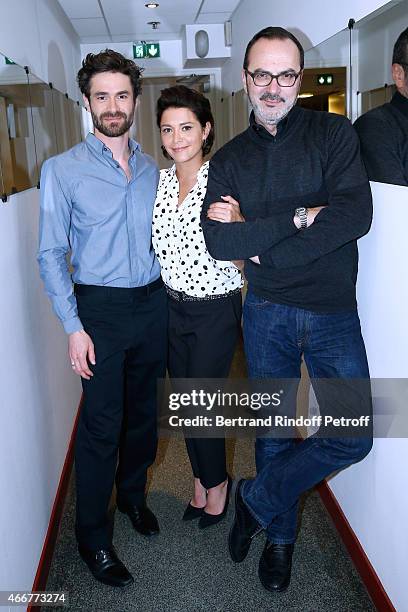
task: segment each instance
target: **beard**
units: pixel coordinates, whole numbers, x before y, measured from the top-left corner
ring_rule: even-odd
[[[258,123],[265,125],[277,125],[290,111],[296,103],[297,99],[297,95],[293,100],[288,101],[284,98],[277,94],[272,94],[265,92],[259,99],[259,101],[268,100],[281,102],[285,105],[278,109],[271,108],[269,109],[264,107],[257,101],[248,96],[256,118]]]
[[[109,137],[118,137],[124,135],[129,130],[133,123],[134,119],[134,110],[129,116],[122,112],[118,112],[114,113],[106,112],[98,116],[90,109],[94,127],[103,135]],[[103,120],[108,118],[113,118],[117,119],[117,122],[105,124]]]

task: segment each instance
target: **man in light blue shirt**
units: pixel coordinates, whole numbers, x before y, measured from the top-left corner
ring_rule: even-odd
[[[112,586],[124,586],[133,581],[133,577],[118,558],[112,546],[110,525],[107,512],[115,478],[118,508],[129,516],[135,529],[144,535],[152,535],[159,532],[157,520],[145,502],[146,469],[154,462],[157,445],[156,420],[156,379],[164,377],[167,346],[167,315],[166,296],[160,276],[160,269],[151,245],[151,222],[158,177],[157,165],[129,136],[140,88],[141,71],[134,62],[111,50],[106,51],[86,57],[78,74],[78,82],[94,124],[94,134],[88,134],[86,141],[44,163],[41,176],[41,200],[39,262],[41,275],[54,309],[68,335],[69,353],[73,370],[82,377],[83,401],[77,432],[75,454],[77,503],[76,534],[81,556],[97,579]],[[72,279],[67,262],[67,253],[71,253]]]

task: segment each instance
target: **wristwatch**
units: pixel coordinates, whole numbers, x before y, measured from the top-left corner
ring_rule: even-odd
[[[300,229],[302,230],[307,228],[307,216],[308,212],[307,208],[303,207],[297,207],[295,211],[295,216],[299,219],[300,223]]]

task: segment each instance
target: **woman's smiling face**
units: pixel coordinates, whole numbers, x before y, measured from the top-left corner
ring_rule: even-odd
[[[209,123],[203,128],[194,113],[188,108],[180,108],[170,107],[163,112],[160,125],[160,131],[162,143],[168,153],[176,163],[182,163],[190,161],[197,158],[197,161],[203,159],[202,146],[211,127]]]

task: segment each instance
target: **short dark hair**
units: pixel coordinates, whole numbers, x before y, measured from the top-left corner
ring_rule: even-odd
[[[77,78],[78,84],[81,91],[89,101],[90,95],[90,86],[91,78],[96,74],[106,72],[117,72],[129,76],[135,100],[141,92],[141,76],[143,69],[136,64],[133,60],[128,59],[121,54],[111,49],[106,49],[96,54],[89,53],[82,62],[82,66],[78,73]]]
[[[257,32],[249,42],[246,49],[243,64],[244,69],[248,69],[249,58],[249,54],[252,47],[259,39],[264,38],[272,40],[291,40],[297,47],[299,51],[300,61],[300,68],[303,69],[304,65],[304,50],[299,40],[289,31],[281,27],[269,26]]]
[[[157,103],[156,117],[158,126],[160,129],[162,113],[169,108],[187,108],[192,111],[203,128],[204,128],[208,121],[211,125],[209,133],[203,145],[203,156],[207,155],[211,150],[214,140],[214,121],[209,100],[203,95],[197,91],[182,85],[178,85],[169,88],[163,89]],[[163,153],[167,159],[172,159],[164,148]]]
[[[408,28],[406,28],[399,36],[394,46],[393,51],[392,64],[399,64],[403,66],[405,74],[408,75]]]

